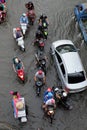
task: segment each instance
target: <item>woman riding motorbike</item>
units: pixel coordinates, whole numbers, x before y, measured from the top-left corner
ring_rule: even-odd
[[[39,19],[39,29],[42,28],[43,29],[44,28],[48,28],[49,23],[48,18],[45,14],[41,14],[41,15]]]
[[[46,80],[46,78],[44,72],[42,70],[38,70],[35,75],[34,77],[34,81],[37,82],[38,80],[42,80],[43,84],[45,84]]]
[[[18,57],[14,57],[16,58],[13,58],[13,68],[16,73],[17,71],[18,70],[22,68],[24,69],[24,66],[20,59]]]
[[[28,25],[29,21],[28,22],[28,17],[27,16],[24,12],[20,18],[20,24],[24,23]]]
[[[25,4],[26,8],[29,10],[33,10],[34,9],[34,5],[33,2],[29,1],[29,2]]]
[[[16,38],[17,39],[21,37],[23,37],[23,35],[20,28],[16,28],[15,30]]]
[[[67,103],[68,93],[66,90],[62,89],[60,89],[56,87],[54,90],[54,97],[56,101],[57,104],[61,104],[62,106],[68,110],[71,110],[73,108],[70,104],[68,101]]]
[[[38,68],[41,67],[45,74],[46,76],[46,63],[48,58],[42,53],[44,52],[40,52],[40,54],[36,53],[35,55],[36,61],[36,65]]]

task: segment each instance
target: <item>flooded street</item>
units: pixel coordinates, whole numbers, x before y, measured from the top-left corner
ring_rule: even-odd
[[[37,97],[35,91],[33,78],[35,73],[37,70],[35,64],[35,57],[34,55],[36,51],[36,48],[32,45],[37,27],[37,20],[39,17],[41,13],[45,13],[48,17],[49,21],[49,34],[48,39],[46,42],[45,48],[45,52],[48,58],[47,84],[47,86],[51,86],[55,85],[60,84],[60,81],[58,81],[58,77],[55,70],[54,64],[53,64],[49,54],[50,46],[52,42],[57,40],[64,39],[69,39],[73,41],[78,49],[80,49],[79,53],[81,57],[82,61],[87,74],[87,46],[84,44],[77,25],[74,20],[74,15],[73,10],[76,4],[87,2],[87,0],[43,0],[32,0],[35,6],[35,9],[37,17],[34,26],[31,26],[25,38],[25,40],[26,52],[21,52],[18,48],[12,34],[12,30],[14,27],[18,27],[20,26],[19,21],[20,17],[23,13],[27,11],[25,7],[25,3],[29,0],[8,0],[7,5],[8,11],[7,22],[4,23],[0,25],[0,123],[0,130],[37,130],[38,126],[42,130],[87,130],[87,89],[83,92],[76,94],[74,94],[70,95],[70,99],[71,103],[73,106],[73,110],[69,111],[65,110],[62,108],[58,108],[56,109],[55,118],[52,125],[51,125],[49,120],[43,118],[43,112],[41,108],[41,106],[43,98],[43,92],[44,90],[42,88],[42,92],[41,97]],[[12,97],[9,93],[11,90],[18,91],[21,95],[25,97],[26,103],[28,106],[29,113],[28,118],[28,122],[25,124],[21,125],[13,116],[13,110],[11,105],[11,101]],[[18,56],[23,62],[24,64],[27,77],[27,82],[24,84],[19,83],[17,80],[15,72],[13,70],[12,63],[12,59],[14,56]]]

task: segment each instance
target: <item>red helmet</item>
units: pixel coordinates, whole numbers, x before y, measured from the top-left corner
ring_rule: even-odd
[[[50,87],[46,90],[49,92],[53,91],[52,90]]]
[[[17,31],[20,31],[20,28],[16,28]]]
[[[41,70],[39,70],[38,73],[40,75],[44,72]]]

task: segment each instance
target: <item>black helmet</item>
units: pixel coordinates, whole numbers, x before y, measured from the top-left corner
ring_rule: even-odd
[[[46,15],[43,13],[40,15],[44,18]]]

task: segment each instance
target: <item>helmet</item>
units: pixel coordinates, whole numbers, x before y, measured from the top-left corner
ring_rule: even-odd
[[[55,101],[52,97],[51,102],[53,104],[55,104]]]
[[[42,13],[41,16],[44,18],[46,15]]]
[[[66,97],[67,96],[67,92],[63,92],[63,97]]]
[[[41,69],[40,71],[39,69],[38,74],[41,75],[43,71]]]
[[[17,31],[20,31],[20,28],[16,28]]]
[[[55,87],[55,91],[58,91],[60,89],[56,88]]]
[[[28,4],[33,4],[33,2],[31,1],[29,1]]]
[[[52,91],[50,87],[46,90],[49,92],[51,92]]]
[[[47,97],[52,98],[53,96],[54,95],[50,92],[48,92]]]
[[[21,15],[25,17],[27,15],[24,13]]]
[[[15,63],[18,63],[19,62],[18,58],[15,58]]]

